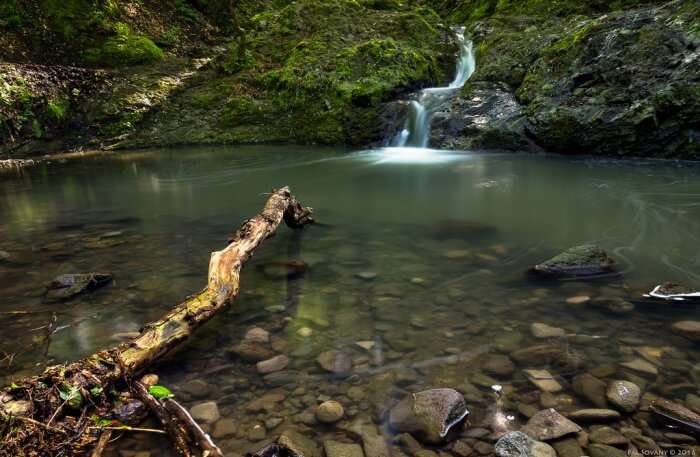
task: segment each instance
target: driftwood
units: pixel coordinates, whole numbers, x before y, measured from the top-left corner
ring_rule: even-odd
[[[23,420],[13,421],[13,427],[4,427],[0,420],[0,456],[53,455],[60,451],[62,455],[83,455],[95,446],[100,434],[99,427],[89,427],[91,416],[104,417],[114,406],[114,399],[109,397],[111,391],[132,391],[132,395],[148,404],[151,397],[145,387],[132,379],[184,341],[199,327],[231,304],[239,292],[241,268],[263,241],[272,235],[283,220],[290,228],[299,228],[313,222],[311,209],[303,206],[292,196],[288,187],[272,191],[261,213],[243,223],[223,250],[211,253],[207,287],[174,308],[159,320],[144,326],[139,336],[128,342],[107,350],[100,351],[82,360],[64,365],[49,367],[39,376],[17,381],[0,393],[0,405],[9,401],[23,400],[31,402],[31,411]],[[202,447],[203,455],[216,455],[217,447],[189,424],[177,423],[178,433],[169,423],[176,414],[168,412],[166,401],[148,405],[174,439],[175,447],[181,455],[187,455],[182,442],[185,429]],[[5,426],[10,421],[5,414]],[[73,401],[78,395],[82,401]]]

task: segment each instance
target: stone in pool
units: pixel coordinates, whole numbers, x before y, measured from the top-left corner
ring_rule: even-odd
[[[540,411],[530,418],[526,425],[521,429],[524,433],[537,440],[543,441],[556,439],[572,433],[578,433],[582,429],[575,423],[560,414],[555,410],[552,408]]]
[[[320,354],[317,359],[318,364],[326,371],[342,376],[348,375],[352,369],[352,359],[348,354],[338,351],[333,350],[331,351],[327,351]]]
[[[498,457],[556,457],[557,455],[555,451],[552,447],[545,443],[533,440],[523,432],[514,431],[503,435],[497,442],[495,446],[495,455]]]
[[[277,443],[291,454],[292,457],[320,457],[320,449],[313,440],[303,435],[295,429],[287,429],[278,438]]]
[[[699,415],[683,406],[665,399],[660,398],[653,401],[649,407],[652,412],[659,421],[678,430],[696,434],[700,434],[700,415]]]
[[[672,327],[673,331],[683,336],[696,343],[700,343],[700,321],[686,320],[674,323]]]
[[[607,408],[606,394],[607,388],[606,383],[588,373],[584,373],[573,378],[572,385],[574,392],[599,408]]]
[[[609,257],[605,251],[599,247],[594,245],[582,245],[573,247],[542,263],[538,264],[530,270],[531,273],[539,276],[550,277],[577,277],[597,275],[613,271],[615,267],[616,263],[613,259]]]
[[[263,374],[267,374],[283,370],[287,367],[290,361],[288,357],[284,355],[279,355],[274,357],[267,360],[261,361],[256,364],[256,368],[259,373]]]
[[[327,424],[331,424],[337,422],[344,417],[344,409],[342,405],[336,401],[330,400],[322,403],[317,407],[315,415],[318,420],[323,423]]]
[[[365,457],[361,446],[353,443],[345,443],[332,440],[324,441],[324,448],[326,457]]]
[[[639,404],[641,395],[641,390],[637,385],[631,382],[622,380],[611,381],[606,393],[608,401],[617,409],[623,412],[630,413],[634,412]]]
[[[568,415],[570,419],[583,422],[602,422],[619,420],[621,417],[620,413],[614,410],[608,409],[600,409],[591,408],[587,409],[576,410]]]
[[[389,416],[389,424],[395,431],[411,433],[424,442],[436,444],[444,441],[452,428],[463,420],[469,413],[463,395],[453,389],[447,388],[439,388],[416,392],[407,396],[391,409]]]
[[[46,293],[48,298],[59,300],[63,299],[67,299],[82,293],[102,287],[108,284],[112,281],[112,275],[107,273],[86,273],[82,274],[66,274],[60,275],[55,278],[48,284]]]

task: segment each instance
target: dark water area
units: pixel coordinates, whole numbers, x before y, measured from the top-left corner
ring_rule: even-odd
[[[297,232],[283,227],[259,249],[242,273],[242,292],[232,309],[206,325],[179,351],[153,369],[187,407],[214,401],[220,418],[206,425],[228,456],[254,450],[287,428],[295,428],[317,440],[358,441],[353,424],[372,424],[392,442],[381,412],[406,393],[434,387],[452,387],[464,393],[471,413],[469,428],[520,428],[532,411],[552,406],[564,412],[593,406],[571,386],[575,376],[588,373],[606,382],[619,379],[633,381],[650,398],[661,396],[695,409],[699,406],[700,350],[671,327],[678,320],[700,320],[698,308],[683,304],[643,300],[641,295],[667,280],[700,289],[700,166],[683,162],[631,161],[394,149],[353,152],[332,149],[280,146],[135,151],[43,165],[0,177],[0,384],[124,341],[141,327],[204,286],[210,252],[221,248],[240,223],[260,210],[270,189],[288,184],[301,203],[313,207],[319,224]],[[618,273],[589,280],[534,281],[523,272],[571,246],[589,243],[600,245],[618,262]],[[66,301],[49,301],[44,295],[46,284],[61,273],[109,272],[115,276],[113,284]],[[257,348],[264,356],[286,355],[290,363],[281,371],[264,375],[240,355],[240,343],[251,327],[269,331],[269,340]],[[169,455],[168,443],[151,435],[128,434],[114,444],[111,455]],[[314,411],[319,401],[334,399],[344,406],[345,418],[335,426],[315,423]],[[319,366],[318,355],[333,350],[352,360],[350,376],[336,377]],[[522,370],[547,369],[562,389],[543,393]],[[660,444],[664,430],[634,417],[614,426],[635,426]],[[305,262],[305,274],[287,278],[278,266],[290,261]],[[489,456],[490,439],[469,437],[471,446]],[[517,354],[535,345],[546,345],[550,357]],[[55,331],[47,348],[44,329],[55,314]],[[532,324],[554,326],[553,336],[543,336]],[[461,457],[452,445],[432,449]],[[491,386],[503,387],[499,396]]]

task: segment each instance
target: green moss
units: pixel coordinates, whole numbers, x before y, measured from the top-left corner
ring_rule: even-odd
[[[68,99],[61,97],[51,100],[47,104],[47,113],[50,119],[58,123],[62,122],[65,118],[70,105],[70,101]]]
[[[163,51],[149,38],[141,34],[135,33],[126,23],[117,23],[114,28],[114,35],[108,38],[100,48],[94,48],[85,52],[85,60],[94,65],[120,66],[141,64],[156,61],[162,59],[164,55]]]

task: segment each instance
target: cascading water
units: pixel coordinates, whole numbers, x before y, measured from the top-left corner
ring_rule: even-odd
[[[475,62],[472,42],[464,38],[464,26],[455,30],[456,38],[460,47],[460,54],[456,67],[456,74],[453,80],[448,86],[423,89],[420,93],[418,100],[411,101],[403,129],[397,135],[392,142],[392,146],[399,147],[406,146],[424,148],[428,146],[430,135],[430,126],[434,113],[443,106],[450,96],[460,89],[471,76],[475,69]]]

